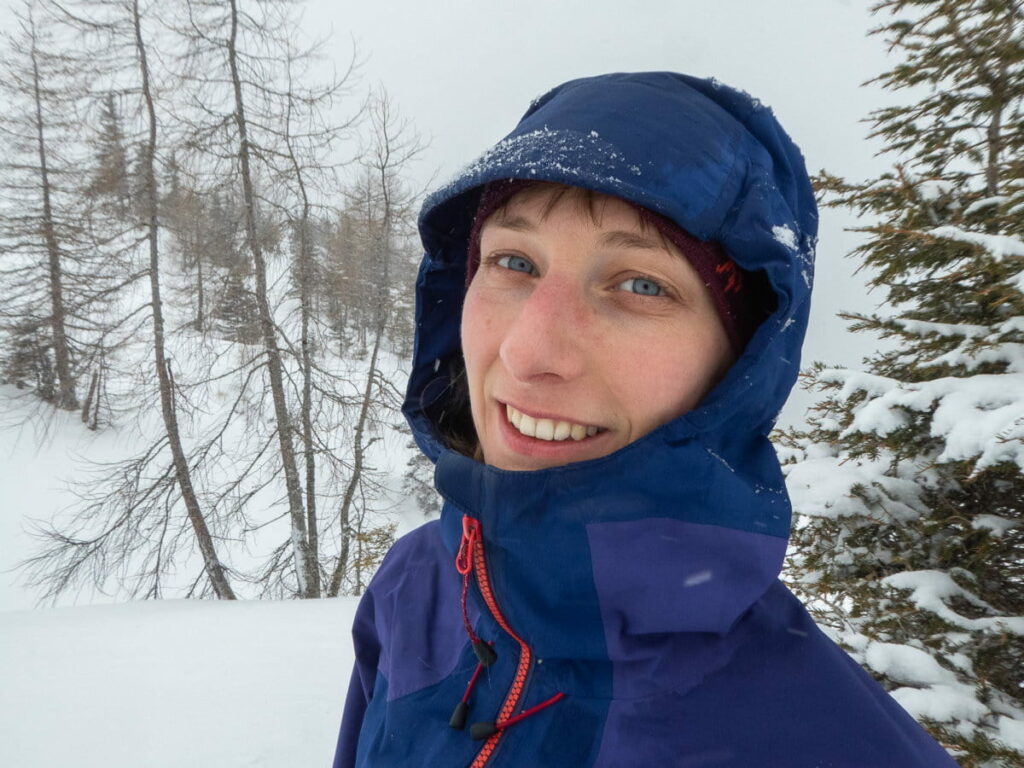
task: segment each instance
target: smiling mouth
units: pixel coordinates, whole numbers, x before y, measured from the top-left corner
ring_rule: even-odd
[[[581,424],[566,421],[532,417],[519,411],[510,405],[506,404],[506,412],[508,420],[519,432],[525,436],[546,441],[563,441],[568,440],[579,441],[607,430],[598,426]]]

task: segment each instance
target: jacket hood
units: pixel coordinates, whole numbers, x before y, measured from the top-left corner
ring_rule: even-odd
[[[513,131],[426,200],[418,221],[425,252],[418,279],[414,359],[404,410],[420,448],[437,463],[436,482],[447,502],[442,517],[443,538],[453,556],[458,547],[463,513],[480,520],[495,587],[512,623],[545,658],[611,660],[619,693],[630,688],[625,671],[639,664],[647,671],[669,643],[705,643],[696,633],[724,635],[778,577],[788,535],[790,508],[778,463],[767,436],[796,379],[809,308],[818,215],[801,154],[767,108],[747,94],[716,82],[665,72],[614,74],[569,81],[535,100]],[[468,237],[482,185],[508,177],[541,180],[585,187],[628,200],[664,215],[699,238],[719,242],[742,269],[764,272],[776,295],[776,305],[727,374],[698,407],[605,458],[538,471],[510,472],[483,465],[444,448],[436,423],[449,404],[449,370],[461,354],[459,334]]]
[[[501,179],[522,178],[581,186],[619,197],[658,212],[701,239],[718,241],[742,269],[764,271],[778,299],[774,313],[765,320],[727,376],[704,400],[700,407],[677,420],[686,432],[724,429],[729,422],[767,434],[796,380],[809,308],[818,217],[813,193],[800,152],[765,105],[745,93],[716,82],[668,72],[612,74],[569,81],[535,100],[512,132],[426,199],[418,221],[425,252],[417,286],[416,346],[405,411],[421,449],[435,461],[441,450],[435,420],[443,408],[451,359],[460,355],[459,329],[469,231],[483,184]]]

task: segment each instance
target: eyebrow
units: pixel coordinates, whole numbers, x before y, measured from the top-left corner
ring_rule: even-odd
[[[663,244],[653,239],[631,232],[615,230],[604,234],[601,239],[601,243],[606,246],[613,247],[620,247],[642,249],[662,251],[666,250]]]
[[[536,229],[535,223],[523,216],[519,215],[503,216],[497,217],[495,222],[499,227],[519,232],[530,232]]]
[[[613,230],[604,234],[601,238],[601,245],[608,247],[620,247],[662,251],[666,250],[665,246],[657,240],[632,232],[620,230]],[[512,215],[495,222],[499,227],[519,232],[531,232],[536,230],[536,224],[526,217],[519,215]]]

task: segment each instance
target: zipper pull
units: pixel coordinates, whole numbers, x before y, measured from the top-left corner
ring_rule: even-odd
[[[479,663],[483,667],[490,667],[497,659],[497,655],[491,644],[484,641],[476,635],[469,620],[466,604],[470,576],[473,570],[476,549],[480,544],[480,522],[467,515],[463,515],[463,532],[455,562],[457,570],[463,577],[463,584],[461,598],[461,606],[464,625]]]
[[[461,699],[455,708],[449,722],[450,727],[457,730],[462,730],[465,726],[469,709],[469,698],[477,682],[481,672],[484,667],[483,663],[478,663],[473,674]]]
[[[480,539],[480,522],[468,515],[464,515],[462,520],[463,526],[463,531],[458,552],[456,556],[455,563],[458,572],[464,576],[468,575],[472,569],[474,551]]]

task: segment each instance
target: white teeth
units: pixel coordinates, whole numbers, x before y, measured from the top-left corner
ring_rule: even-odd
[[[555,430],[555,424],[552,420],[546,419],[541,419],[536,422],[535,438],[549,441],[553,439]]]
[[[547,441],[563,441],[569,439],[576,441],[582,440],[586,437],[595,435],[601,430],[596,426],[589,426],[562,421],[557,421],[549,419],[537,419],[518,411],[511,406],[506,404],[507,419],[524,435]]]

